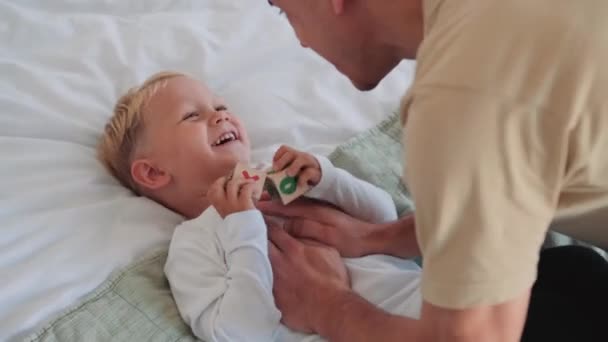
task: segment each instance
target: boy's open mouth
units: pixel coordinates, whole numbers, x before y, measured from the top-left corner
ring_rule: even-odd
[[[212,145],[212,147],[215,147],[227,144],[228,143],[239,140],[237,133],[233,131],[228,131],[230,132],[223,133]]]

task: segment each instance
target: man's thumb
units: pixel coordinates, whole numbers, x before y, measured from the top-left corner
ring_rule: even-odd
[[[282,216],[283,206],[280,204],[274,201],[261,200],[256,203],[256,207],[262,212],[267,215],[278,216]]]

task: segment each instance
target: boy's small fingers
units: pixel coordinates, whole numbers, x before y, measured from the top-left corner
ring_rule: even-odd
[[[252,201],[254,188],[254,184],[250,182],[246,183],[241,186],[240,191],[238,195],[239,196],[239,200],[245,203]]]
[[[315,157],[311,154],[304,152],[299,153],[302,155],[299,157],[305,161],[305,165],[309,166],[314,166],[316,162],[316,157]]]
[[[225,192],[226,177],[221,177],[212,184],[208,191],[207,195],[210,197],[217,197],[221,194]]]
[[[240,187],[240,183],[243,182],[239,179],[233,179],[228,182],[228,183],[226,187],[226,191],[227,197],[229,201],[235,201],[238,199],[238,195]]]
[[[299,187],[304,187],[312,185],[314,185],[310,183],[315,183],[318,182],[317,177],[317,172],[318,171],[312,168],[307,168],[302,171],[298,177],[298,183]]]
[[[294,161],[295,156],[294,154],[290,152],[286,152],[277,160],[273,163],[273,169],[278,172],[283,170],[288,165]]]
[[[220,177],[213,183],[211,187],[214,188],[223,188],[227,181],[227,177]]]
[[[281,146],[275,153],[273,157],[273,162],[275,162],[282,157],[285,152],[284,146]]]
[[[306,161],[300,158],[296,158],[288,167],[286,170],[287,175],[291,177],[294,177],[300,174],[300,172],[304,166],[305,162]]]
[[[273,161],[275,161],[281,158],[284,154],[289,152],[293,152],[293,149],[285,145],[282,145],[275,153],[274,158],[273,156]]]

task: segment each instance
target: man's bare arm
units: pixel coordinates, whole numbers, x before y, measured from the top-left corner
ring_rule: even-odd
[[[296,240],[281,229],[270,229],[269,233],[271,250],[269,254],[273,268],[275,301],[283,316],[283,322],[288,326],[299,331],[316,332],[331,341],[387,341],[472,342],[486,341],[499,342],[518,342],[523,329],[529,298],[529,291],[510,301],[498,305],[460,310],[450,310],[424,303],[420,320],[412,319],[389,314],[379,309],[359,296],[350,289],[347,271],[338,253],[332,249],[322,245],[311,244]]]
[[[482,341],[503,342],[515,342],[520,340],[525,320],[529,296],[529,292],[509,302],[498,305],[464,310],[448,310],[424,302],[421,320],[416,320],[389,314],[377,308],[354,293],[343,293],[341,297],[333,300],[334,305],[328,306],[325,318],[319,320],[318,332],[329,340],[337,342],[346,341],[417,341],[440,342],[477,342]]]
[[[370,228],[370,232],[367,239],[367,250],[365,254],[386,254],[401,258],[410,258],[420,256],[421,252],[417,241],[414,215],[412,214],[401,218],[394,222],[378,224]]]

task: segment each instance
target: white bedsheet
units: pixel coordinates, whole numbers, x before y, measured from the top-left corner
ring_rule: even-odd
[[[182,70],[204,79],[229,102],[233,111],[243,118],[253,140],[256,160],[267,160],[279,144],[286,143],[318,153],[328,153],[338,144],[373,125],[397,108],[400,96],[411,83],[413,65],[405,62],[373,92],[359,93],[326,62],[300,47],[285,19],[264,0],[19,0],[0,0],[0,341],[20,339],[100,284],[111,271],[131,261],[146,250],[167,244],[173,228],[180,218],[150,201],[132,196],[105,173],[94,157],[94,145],[119,94],[156,71],[167,69]]]

